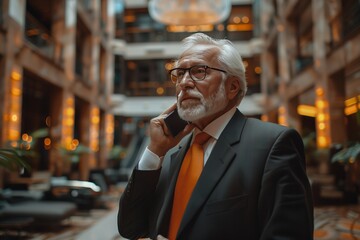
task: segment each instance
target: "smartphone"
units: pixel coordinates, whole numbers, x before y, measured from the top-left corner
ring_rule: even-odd
[[[180,118],[180,117],[178,114],[178,112],[176,108],[175,110],[168,115],[164,120],[173,137],[174,137],[180,133],[185,127],[188,123],[188,122]]]

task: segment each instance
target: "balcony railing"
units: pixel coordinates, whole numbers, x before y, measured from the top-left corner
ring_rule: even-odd
[[[27,40],[35,46],[45,55],[50,58],[53,58],[54,52],[54,42],[50,34],[50,31],[40,22],[33,16],[28,12],[26,13],[25,32],[25,36],[26,40]]]
[[[163,41],[170,42],[175,41],[177,42],[192,33],[187,31],[169,31],[166,29],[152,28],[150,27],[148,28],[132,27],[126,29],[124,36],[126,42],[134,43],[141,42],[165,42]],[[233,41],[242,41],[249,40],[253,37],[253,33],[252,29],[248,30],[238,31],[232,31],[234,30],[229,31],[225,30],[226,31],[219,31],[212,27],[213,28],[207,31],[201,31],[206,32],[209,36],[213,36],[217,38],[227,38]]]

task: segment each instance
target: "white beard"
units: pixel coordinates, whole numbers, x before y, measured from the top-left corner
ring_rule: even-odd
[[[194,122],[202,118],[209,116],[218,112],[223,109],[227,106],[228,102],[227,97],[226,99],[225,84],[223,80],[217,92],[205,99],[201,93],[197,91],[193,90],[189,90],[188,93],[192,96],[198,97],[201,103],[199,104],[198,102],[194,103],[190,102],[191,103],[185,103],[180,104],[178,100],[177,106],[179,115],[182,119],[190,122]]]

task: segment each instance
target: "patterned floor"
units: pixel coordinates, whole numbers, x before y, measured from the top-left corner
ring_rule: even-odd
[[[26,231],[8,232],[11,238],[4,237],[4,232],[0,232],[0,240],[11,239],[17,235],[16,239],[49,240],[86,240],[90,239],[99,240],[124,240],[124,238],[120,237],[117,232],[116,220],[117,208],[119,193],[115,192],[113,200],[110,203],[109,208],[99,209],[93,209],[87,212],[80,212],[64,222],[64,224],[56,229],[40,229],[37,231]],[[315,219],[314,228],[314,240],[360,240],[360,203],[356,205],[324,206],[314,208]]]
[[[314,235],[314,240],[360,240],[360,205],[339,206],[335,206],[319,207],[315,208],[315,221],[314,226],[315,230]]]

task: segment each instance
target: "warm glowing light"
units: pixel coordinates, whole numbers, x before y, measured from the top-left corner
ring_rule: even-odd
[[[317,111],[316,107],[308,105],[299,105],[297,108],[297,112],[299,115],[312,117],[316,117]]]
[[[317,117],[319,122],[321,122],[325,121],[325,114],[324,113],[320,113],[320,115],[319,113]]]
[[[92,123],[97,124],[100,122],[100,118],[97,116],[93,116],[91,119]]]
[[[251,24],[239,24],[241,25],[235,24],[228,24],[227,26],[227,30],[231,32],[236,31],[249,31],[253,30],[253,25]]]
[[[172,32],[186,32],[186,26],[180,25],[182,26],[179,26],[171,25],[167,27],[167,31]]]
[[[99,149],[99,129],[100,117],[99,115],[100,111],[98,107],[93,107],[91,111],[91,115],[92,115],[91,119],[90,132],[90,144],[89,142],[90,148],[94,151],[98,151]]]
[[[77,139],[73,139],[71,143],[75,146],[78,146],[79,144],[79,140]]]
[[[106,128],[105,126],[106,137],[105,135],[106,141],[106,145],[109,151],[112,147],[114,142],[114,116],[111,114],[107,114],[105,118],[105,122]]]
[[[243,63],[245,68],[248,67],[249,63],[248,65],[248,61],[243,61]]]
[[[324,92],[324,90],[323,89],[319,87],[319,88],[316,89],[316,95],[319,96],[323,96]]]
[[[355,97],[345,100],[345,106],[347,107],[353,105],[357,103],[357,101],[356,97]]]
[[[280,106],[278,110],[279,114],[284,114],[285,112],[285,107],[282,106],[281,108]]]
[[[179,0],[181,1],[173,0],[148,0],[148,11],[150,16],[155,20],[164,24],[169,25],[192,25],[196,24],[200,25],[205,24],[216,24],[222,22],[227,19],[231,11],[231,0],[222,0],[212,1],[210,5],[208,0],[195,0],[187,1]]]
[[[13,122],[17,122],[18,118],[19,117],[15,114],[12,114],[11,117],[11,121]]]
[[[167,27],[167,30],[170,32],[195,32],[200,31],[204,32],[213,31],[214,27],[215,26],[211,25],[207,24],[208,25],[191,25],[187,26],[183,25],[176,26],[178,25],[171,25]]]
[[[245,16],[242,17],[242,22],[245,23],[249,23],[250,20],[249,17]]]
[[[51,144],[51,139],[49,138],[45,138],[44,141],[44,145],[46,146],[50,146]]]
[[[106,129],[106,133],[110,133],[108,134],[113,133],[114,129],[112,126],[108,126]]]
[[[22,94],[22,90],[18,88],[15,87],[14,86],[11,90],[12,95],[16,96],[20,96]]]
[[[156,91],[158,95],[163,95],[164,93],[164,88],[162,87],[158,87]]]
[[[12,140],[18,140],[19,136],[20,136],[20,132],[18,130],[10,129],[9,132],[9,139]]]
[[[171,70],[173,68],[174,64],[175,63],[169,63],[171,62],[165,64],[165,69],[167,70]]]
[[[130,23],[130,22],[134,22],[136,19],[135,15],[127,15],[124,17],[124,21]]]
[[[322,109],[326,106],[326,105],[324,100],[317,100],[316,103],[316,107]]]
[[[241,21],[240,17],[237,16],[233,18],[233,22],[237,24],[241,22]]]
[[[24,141],[28,141],[29,135],[25,133],[22,135],[22,140]]]
[[[69,118],[65,120],[65,125],[68,126],[73,126],[74,124],[74,120]]]
[[[283,116],[279,116],[278,119],[278,123],[281,125],[286,126],[287,125],[286,122],[286,118]]]
[[[69,150],[73,150],[72,151],[76,150],[77,147],[75,145],[71,144],[69,146]]]
[[[317,140],[318,142],[318,146],[321,147],[326,147],[327,145],[327,140],[325,136],[319,136]]]
[[[73,116],[74,114],[74,109],[72,107],[68,107],[67,109],[66,107],[66,115],[69,116]]]
[[[69,106],[73,105],[74,101],[72,97],[68,97],[66,100],[66,104]]]
[[[325,128],[325,123],[322,122],[318,124],[318,127],[320,130],[324,130]]]
[[[358,109],[356,105],[351,105],[353,106],[346,107],[344,110],[345,115],[348,115],[346,116],[351,115],[357,113]]]
[[[254,69],[256,74],[261,74],[262,70],[261,67],[257,66],[259,67],[255,67],[255,69]]]
[[[19,81],[21,78],[21,74],[19,72],[15,71],[14,70],[11,74],[11,78],[14,80]]]
[[[269,119],[267,115],[261,115],[261,120],[264,121],[268,121]]]
[[[189,31],[187,32],[195,32],[199,31],[199,27],[195,25],[193,26],[188,26],[187,30]]]
[[[281,125],[287,126],[287,120],[285,114],[286,114],[286,110],[284,106],[282,106],[278,108],[278,123]]]

